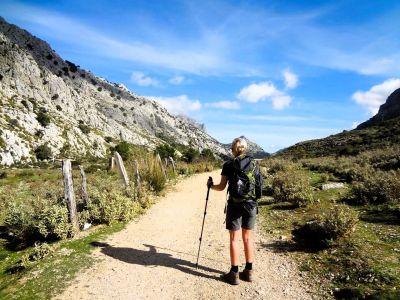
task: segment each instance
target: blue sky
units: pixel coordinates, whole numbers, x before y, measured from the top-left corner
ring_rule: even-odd
[[[187,115],[206,125],[207,131],[221,142],[228,143],[236,136],[244,135],[261,145],[269,153],[304,140],[319,138],[350,129],[372,116],[390,93],[400,86],[400,1],[381,1],[280,1],[192,1],[188,0],[138,1],[105,0],[21,1],[1,0],[0,13],[6,20],[27,30],[49,43],[62,57],[114,82],[122,83],[139,95],[153,97],[173,113]]]

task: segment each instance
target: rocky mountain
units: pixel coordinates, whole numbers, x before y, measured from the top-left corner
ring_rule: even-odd
[[[389,146],[396,146],[400,145],[400,88],[392,93],[381,107],[376,115],[367,121],[359,125],[356,129],[329,136],[325,138],[301,142],[278,152],[274,155],[295,158],[301,158],[316,157],[334,155],[354,155],[365,150],[380,149]]]
[[[363,129],[374,125],[378,125],[388,120],[394,119],[400,117],[400,88],[399,88],[392,93],[384,104],[380,106],[380,108],[377,114],[367,121],[362,123],[358,125],[356,129]]]
[[[264,149],[262,148],[257,144],[251,141],[246,137],[244,136],[240,136],[240,138],[242,138],[246,140],[248,146],[247,153],[255,158],[264,158],[269,156],[270,154],[264,151]],[[231,144],[225,144],[223,145],[226,150],[226,151],[231,152]]]
[[[174,143],[184,145],[189,145],[198,149],[208,148],[218,155],[223,156],[229,154],[223,145],[206,133],[199,124],[195,124],[188,119],[171,115],[168,111],[154,100],[136,95],[121,84],[114,83],[99,77],[67,60],[63,60],[48,44],[26,31],[8,23],[0,16],[0,166],[35,161],[38,153],[43,150],[44,145],[51,150],[51,157],[80,157],[85,156],[104,157],[111,146],[120,141],[124,141],[152,149],[159,143]]]

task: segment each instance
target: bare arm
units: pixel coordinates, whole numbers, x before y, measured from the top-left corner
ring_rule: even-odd
[[[227,177],[222,175],[221,178],[220,183],[216,185],[212,185],[211,188],[213,190],[219,191],[223,191],[225,188],[227,184],[228,180],[228,178]]]

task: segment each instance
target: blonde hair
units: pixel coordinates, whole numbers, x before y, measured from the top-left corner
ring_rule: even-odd
[[[247,149],[247,143],[245,139],[241,138],[235,138],[232,142],[231,147],[232,151],[238,156],[239,155],[241,155],[245,153]]]

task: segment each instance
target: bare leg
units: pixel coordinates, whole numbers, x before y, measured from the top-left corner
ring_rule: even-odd
[[[240,232],[239,230],[235,231],[234,230],[230,230],[229,232],[230,236],[230,253],[231,265],[234,266],[238,266],[239,264],[239,249],[238,242],[240,234]]]
[[[253,231],[250,229],[242,229],[242,237],[244,245],[244,247],[246,262],[248,262],[252,263],[254,260],[254,254],[253,235]]]

